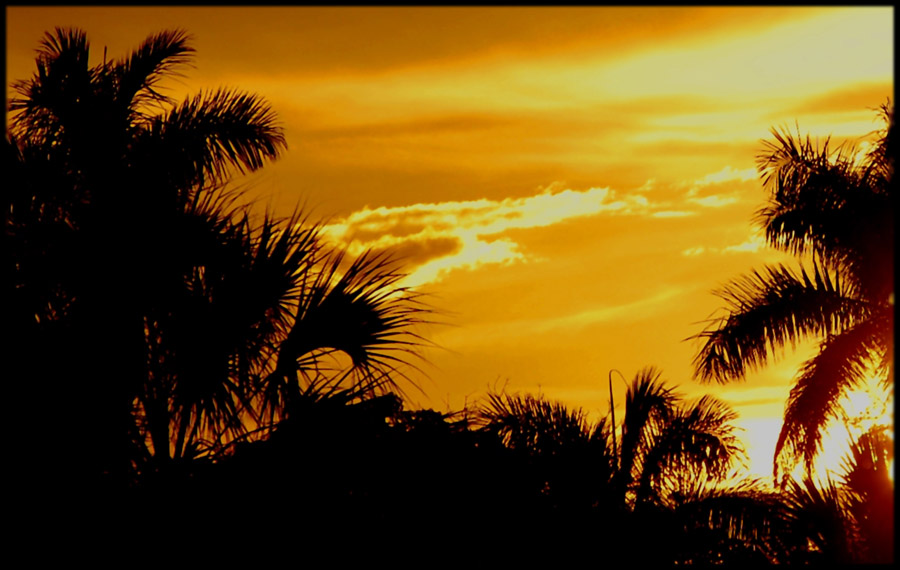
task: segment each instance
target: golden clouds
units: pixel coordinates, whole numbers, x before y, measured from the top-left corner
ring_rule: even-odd
[[[650,220],[701,216],[706,210],[720,210],[732,205],[747,202],[747,188],[756,189],[756,170],[727,166],[718,171],[704,175],[693,181],[676,183],[648,180],[641,186],[627,192],[617,191],[607,187],[593,187],[583,191],[566,188],[560,183],[554,183],[529,196],[517,198],[466,200],[422,203],[400,206],[364,207],[345,216],[332,219],[324,229],[326,237],[356,255],[368,249],[393,251],[410,272],[404,284],[411,286],[440,282],[453,270],[473,271],[485,266],[548,262],[554,263],[523,244],[536,242],[522,231],[544,230],[573,220],[599,216],[639,216]],[[727,253],[759,251],[765,245],[757,235],[731,244],[697,246],[682,250],[684,257],[715,252]]]
[[[400,254],[412,252],[412,256],[406,260],[409,265],[417,266],[407,278],[407,286],[440,280],[447,271],[463,268],[474,269],[486,264],[507,264],[528,259],[515,241],[503,234],[509,230],[546,227],[570,219],[603,213],[626,214],[645,211],[649,204],[647,198],[638,194],[618,197],[610,188],[593,188],[582,191],[560,188],[557,183],[536,194],[525,198],[487,199],[416,204],[400,207],[364,208],[342,219],[335,220],[325,227],[325,234],[334,241],[347,244],[351,253],[357,254],[366,249],[393,249]]]
[[[681,255],[690,257],[699,255],[705,253],[755,253],[767,247],[765,240],[761,235],[754,233],[742,242],[722,247],[710,246],[698,246],[689,248],[682,250]]]
[[[736,203],[741,199],[741,185],[731,184],[735,182],[744,182],[758,179],[757,171],[753,168],[736,170],[729,165],[717,172],[705,176],[695,181],[684,197],[686,202],[706,208],[719,208]]]
[[[746,181],[756,179],[758,175],[757,170],[752,168],[748,169],[737,170],[729,165],[725,167],[720,171],[706,175],[695,182],[695,186],[708,186],[712,184],[728,182],[734,180]]]

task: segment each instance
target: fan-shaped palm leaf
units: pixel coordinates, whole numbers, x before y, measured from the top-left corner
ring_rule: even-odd
[[[406,378],[403,366],[413,366],[409,358],[425,340],[412,330],[427,321],[424,317],[428,310],[415,292],[397,285],[403,276],[387,253],[375,255],[365,252],[341,271],[345,255],[339,254],[327,259],[315,271],[305,274],[297,289],[296,314],[286,337],[279,347],[275,369],[265,381],[265,407],[271,413],[282,410],[298,387],[299,375],[310,369],[318,371],[322,357],[329,351],[338,351],[349,357],[352,365],[347,376],[349,381],[374,387],[386,382],[394,389],[403,391],[394,378]]]
[[[810,541],[812,548],[803,552],[804,557],[810,557],[833,564],[847,564],[856,561],[859,541],[859,532],[849,514],[848,496],[840,487],[830,480],[819,486],[812,478],[806,477],[801,483],[794,479],[789,480],[785,492],[786,515],[789,533],[805,537]],[[793,561],[809,563],[810,559]]]

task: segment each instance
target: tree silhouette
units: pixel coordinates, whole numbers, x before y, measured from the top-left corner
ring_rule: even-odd
[[[894,561],[894,489],[889,470],[889,461],[893,460],[893,438],[887,432],[887,426],[876,426],[858,437],[852,444],[849,452],[843,463],[843,473],[841,480],[846,496],[845,508],[842,512],[844,518],[850,520],[850,525],[854,528],[856,559],[869,563],[888,564]]]
[[[169,31],[151,36],[126,58],[92,64],[86,33],[76,29],[58,29],[41,41],[34,78],[13,83],[19,96],[11,100],[6,149],[9,184],[5,185],[2,255],[4,328],[11,341],[9,375],[16,401],[42,402],[42,408],[21,414],[23,425],[33,425],[22,444],[52,480],[60,477],[74,488],[87,484],[106,489],[157,473],[175,473],[192,460],[225,452],[232,441],[266,437],[302,394],[343,383],[359,387],[362,398],[398,389],[404,363],[421,340],[411,330],[426,309],[413,293],[397,284],[402,275],[388,256],[367,253],[353,260],[324,246],[317,227],[298,212],[285,218],[254,213],[227,184],[232,174],[256,170],[286,149],[284,135],[267,103],[258,96],[228,89],[201,93],[177,105],[161,92],[161,82],[188,62],[193,49],[183,31]]]
[[[822,429],[839,411],[841,397],[872,374],[872,362],[886,387],[893,387],[893,248],[895,200],[892,183],[894,147],[893,107],[888,103],[880,109],[886,124],[872,148],[862,156],[852,146],[831,151],[828,138],[819,148],[807,135],[805,141],[774,129],[775,142],[767,142],[758,164],[770,202],[757,213],[770,246],[805,258],[798,272],[784,265],[771,266],[738,279],[717,293],[727,302],[727,311],[698,336],[704,342],[693,364],[700,380],[724,382],[743,379],[748,371],[764,365],[777,348],[795,344],[805,338],[821,338],[818,353],[803,365],[791,391],[775,453],[775,473],[801,459],[809,468],[821,444]]]
[[[784,559],[784,548],[777,543],[777,529],[784,529],[784,518],[778,495],[753,481],[725,487],[724,483],[743,454],[731,423],[736,416],[726,405],[709,396],[688,403],[660,380],[660,373],[651,367],[638,373],[629,385],[618,443],[614,444],[612,426],[607,418],[591,424],[583,412],[530,395],[491,394],[475,420],[481,431],[497,435],[508,449],[519,454],[527,476],[525,490],[532,496],[538,495],[544,512],[554,515],[552,528],[567,533],[581,531],[617,552],[627,552],[630,559],[656,563],[769,562]],[[653,535],[654,548],[641,547]],[[566,517],[578,522],[566,527]]]

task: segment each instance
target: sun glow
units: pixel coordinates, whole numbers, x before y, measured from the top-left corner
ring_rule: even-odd
[[[842,400],[842,421],[832,422],[823,434],[822,449],[814,465],[814,472],[819,479],[838,478],[845,472],[846,462],[852,442],[868,431],[880,427],[886,427],[891,441],[893,441],[894,418],[892,390],[885,390],[876,379],[871,379],[868,384],[847,394]],[[893,482],[894,478],[893,467],[893,457],[889,456],[887,465],[889,478]],[[802,474],[801,470],[793,472],[795,476]]]

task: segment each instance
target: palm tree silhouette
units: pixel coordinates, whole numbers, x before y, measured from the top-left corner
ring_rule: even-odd
[[[34,78],[13,84],[19,96],[11,100],[6,157],[12,183],[5,192],[3,250],[5,328],[15,335],[10,372],[23,398],[44,399],[46,416],[40,417],[30,445],[69,440],[49,463],[64,465],[94,481],[102,473],[121,481],[155,471],[170,471],[189,460],[222,452],[232,440],[264,437],[291,411],[291,402],[310,390],[333,390],[336,383],[352,384],[364,398],[396,389],[406,358],[422,340],[411,331],[425,309],[414,293],[397,285],[402,275],[389,256],[365,254],[352,261],[324,247],[317,227],[299,212],[284,218],[254,213],[226,183],[234,173],[256,170],[286,149],[284,135],[267,103],[258,96],[227,89],[201,93],[178,105],[161,93],[161,82],[188,62],[193,49],[183,31],[167,31],[151,36],[126,58],[91,64],[88,37],[80,30],[58,29],[41,41]],[[349,356],[350,364],[331,357],[338,351]]]
[[[743,451],[731,423],[737,416],[727,405],[710,396],[704,396],[695,402],[684,404],[681,396],[665,385],[660,372],[652,368],[646,368],[636,374],[626,394],[625,411],[621,429],[621,444],[614,483],[614,489],[624,503],[635,510],[650,505],[664,505],[698,478],[722,481],[741,458]]]
[[[744,453],[730,423],[737,417],[725,404],[708,395],[689,403],[660,380],[661,372],[649,367],[636,374],[627,390],[624,416],[618,445],[613,446],[613,427],[606,417],[595,424],[588,421],[584,412],[529,395],[491,394],[475,420],[481,431],[497,435],[506,447],[525,456],[527,469],[531,474],[531,493],[538,492],[561,516],[577,516],[579,522],[597,526],[592,538],[658,563],[740,560],[772,561],[783,557],[782,549],[773,544],[774,530],[784,527],[777,495],[753,481],[734,486],[722,486]],[[653,549],[639,548],[650,532],[656,542]]]
[[[809,338],[821,338],[818,353],[801,367],[786,406],[783,425],[776,447],[774,463],[775,474],[801,459],[809,468],[820,446],[823,427],[839,413],[841,396],[865,381],[873,363],[885,386],[893,387],[893,225],[895,206],[892,182],[894,147],[893,107],[888,102],[880,110],[886,124],[870,151],[861,160],[855,148],[829,149],[829,139],[820,146],[774,129],[775,142],[767,142],[758,164],[770,202],[757,213],[770,246],[806,259],[798,272],[783,265],[770,266],[734,281],[716,293],[727,302],[726,315],[712,320],[710,326],[696,337],[704,342],[693,364],[700,380],[724,382],[743,379],[748,371],[763,366],[778,348]]]
[[[843,462],[843,472],[840,480],[847,498],[843,512],[844,518],[850,520],[850,526],[855,530],[857,559],[870,563],[891,564],[894,558],[894,488],[890,473],[889,461],[893,460],[893,439],[886,426],[875,426],[858,437],[852,444],[849,452]]]

